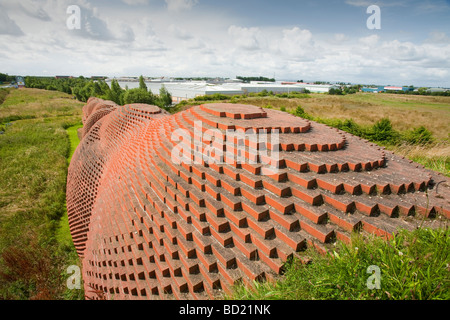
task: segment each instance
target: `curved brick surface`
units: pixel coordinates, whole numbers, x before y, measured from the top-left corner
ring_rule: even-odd
[[[70,227],[74,243],[83,262],[83,277],[88,298],[96,298],[92,288],[105,292],[108,298],[121,299],[211,299],[237,281],[270,280],[280,273],[285,260],[310,245],[324,250],[338,238],[348,242],[351,232],[356,231],[388,236],[399,227],[415,228],[426,215],[427,224],[437,224],[436,216],[448,218],[450,214],[448,179],[366,141],[337,130],[281,112],[242,105],[216,104],[197,106],[173,116],[155,106],[141,105],[118,106],[114,103],[91,98],[83,109],[83,138],[70,163],[67,187],[67,202]],[[255,141],[250,133],[241,140],[229,130],[265,133],[265,139]],[[181,162],[172,156],[177,149],[185,158]],[[181,153],[191,148],[198,153]]]

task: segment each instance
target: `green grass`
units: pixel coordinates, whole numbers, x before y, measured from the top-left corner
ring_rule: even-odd
[[[286,272],[282,280],[274,282],[259,283],[255,282],[253,288],[242,285],[235,286],[232,294],[227,296],[226,299],[250,300],[369,300],[450,300],[450,231],[446,227],[435,230],[424,228],[413,231],[400,230],[389,242],[375,236],[364,240],[361,235],[354,235],[351,246],[342,242],[337,242],[335,249],[324,256],[313,249],[309,249],[301,254],[311,258],[311,264],[301,264],[298,259],[291,260],[286,266]],[[376,266],[380,272],[380,288],[368,287],[367,283],[375,284],[375,275],[369,270],[370,266]]]
[[[56,231],[56,239],[60,246],[67,248],[70,250],[74,249],[72,237],[71,238],[69,223],[67,214],[64,214],[60,220],[58,229]],[[69,127],[66,130],[70,143],[69,154],[67,158],[68,165],[70,165],[70,162],[73,155],[80,142],[77,132],[82,126],[81,124],[77,124]]]
[[[68,162],[70,165],[70,162],[74,153],[80,142],[78,136],[78,129],[82,128],[82,124],[77,124],[77,125],[67,128],[66,131],[68,135],[70,143],[70,149],[68,158]]]
[[[399,155],[404,156],[422,165],[427,168],[443,174],[450,178],[450,144],[443,142],[438,142],[427,145],[416,145],[404,144],[396,146],[389,146],[386,148],[392,151]]]
[[[69,239],[68,229],[61,229],[61,219],[66,216],[65,195],[68,161],[71,151],[71,142],[65,129],[80,122],[82,103],[72,101],[68,95],[49,93],[44,90],[19,90],[11,91],[0,108],[0,119],[8,119],[4,134],[0,135],[0,299],[78,299],[83,297],[82,292],[68,291],[65,284],[67,276],[64,271],[70,265],[79,263],[73,244]]]
[[[0,105],[4,102],[11,89],[0,88]]]

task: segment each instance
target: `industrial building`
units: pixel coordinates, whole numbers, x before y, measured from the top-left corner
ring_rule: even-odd
[[[147,82],[146,85],[152,92],[157,93],[163,85],[171,93],[174,103],[178,103],[182,101],[205,95],[221,94],[228,95],[240,95],[250,93],[259,93],[263,91],[273,92],[274,94],[296,92],[303,92],[307,90],[313,93],[323,93],[327,92],[332,88],[339,88],[339,86],[334,85],[299,83],[271,83],[253,82],[249,83],[227,82],[221,83],[195,82],[172,82]],[[130,87],[129,83],[126,84]]]
[[[243,91],[249,93],[258,93],[264,90],[275,93],[303,92],[307,90],[314,93],[323,93],[327,92],[332,88],[338,89],[339,86],[328,84],[319,84],[301,83],[297,83],[283,82],[281,83],[259,83],[241,84],[240,86]]]
[[[234,84],[211,84],[204,82],[167,82],[163,83],[147,83],[147,87],[153,92],[157,93],[163,85],[172,96],[173,103],[178,103],[182,101],[194,98],[200,96],[217,94],[234,95],[240,95],[244,93],[240,88]]]
[[[361,88],[361,91],[364,92],[370,92],[374,93],[390,91],[403,91],[407,92],[409,91],[413,91],[414,89],[413,87],[409,87],[387,86],[380,86],[376,87],[365,87]]]
[[[298,82],[265,82],[253,81],[249,83],[244,83],[236,79],[225,81],[182,81],[167,79],[159,79],[146,81],[147,88],[157,94],[163,85],[169,91],[172,96],[174,103],[178,103],[184,100],[192,99],[200,96],[218,94],[231,95],[239,95],[253,93],[259,93],[265,91],[277,94],[308,91],[312,93],[326,93],[332,88],[337,89],[341,86],[330,84],[318,84]],[[138,80],[131,78],[116,78],[122,88],[127,87],[131,89],[139,86]],[[108,78],[107,82],[111,81]]]

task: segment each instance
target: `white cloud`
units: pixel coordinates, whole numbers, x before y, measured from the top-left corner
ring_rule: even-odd
[[[333,35],[335,36],[333,40],[337,43],[343,43],[349,40],[349,37],[346,35],[342,33],[341,33]]]
[[[241,27],[233,25],[228,28],[228,34],[232,39],[235,45],[242,49],[249,50],[256,50],[260,49],[264,41],[264,37],[260,29],[255,27],[249,28]]]
[[[139,55],[143,52],[148,52],[150,53],[167,51],[168,49],[166,45],[157,34],[152,26],[154,25],[153,21],[147,18],[145,18],[137,22],[137,25],[135,26],[134,31],[135,38],[133,42],[131,47],[126,49],[133,53],[137,51]]]
[[[49,22],[50,18],[47,12],[42,8],[38,2],[31,0],[12,1],[4,0],[0,0],[0,7],[2,7],[2,11],[7,10],[10,12],[15,14],[20,13],[28,15],[30,17]]]
[[[19,36],[23,35],[23,31],[21,29],[16,23],[16,22],[11,19],[3,8],[0,11],[0,34],[9,35]]]
[[[424,41],[427,43],[442,44],[446,44],[450,43],[450,39],[445,32],[438,31],[434,31],[429,34],[430,36],[429,38]]]
[[[165,0],[166,3],[169,11],[179,11],[186,10],[190,9],[197,4],[198,4],[199,0]]]
[[[369,35],[371,36],[364,37],[359,39],[360,42],[364,45],[369,47],[373,47],[377,45],[379,41],[380,37],[379,35]]]
[[[411,84],[424,80],[449,86],[450,73],[450,35],[438,29],[430,33],[424,42],[402,40],[401,35],[367,32],[365,37],[347,32],[326,30],[325,34],[308,27],[255,24],[251,26],[244,25],[244,21],[221,11],[192,10],[187,14],[178,14],[175,21],[173,10],[190,9],[197,1],[174,1],[169,9],[169,1],[158,0],[160,5],[167,3],[169,10],[157,6],[145,11],[137,5],[147,4],[147,0],[122,0],[107,8],[100,6],[101,2],[82,0],[26,0],[36,5],[29,13],[19,9],[18,3],[23,4],[27,1],[6,4],[6,0],[0,0],[0,64],[8,74],[21,73],[25,75],[40,74],[45,70],[50,74],[92,75],[96,74],[116,76],[145,74],[155,76],[215,76],[260,75],[289,80],[319,80],[387,84]],[[68,30],[66,26],[66,7],[71,4],[80,5],[82,16],[82,30]],[[353,0],[354,5],[364,3]]]
[[[135,39],[135,34],[132,27],[127,24],[123,23],[118,23],[119,27],[117,33],[116,39],[125,42],[133,42]]]
[[[312,33],[308,30],[295,27],[295,28],[282,30],[283,37],[278,43],[278,50],[281,54],[286,56],[291,59],[299,61],[310,61],[318,58],[318,52],[316,44],[314,43]]]
[[[144,5],[149,3],[149,0],[122,0],[125,4],[132,5]]]
[[[182,40],[189,40],[193,38],[193,35],[186,30],[178,27],[173,24],[171,24],[168,29],[171,34],[176,38]]]
[[[390,56],[389,57],[393,60],[408,61],[418,61],[423,60],[426,56],[426,50],[421,46],[416,45],[410,42],[403,42],[396,40],[392,40],[394,41],[384,42],[380,49]]]

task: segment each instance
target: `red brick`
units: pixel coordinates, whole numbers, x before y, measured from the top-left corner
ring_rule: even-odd
[[[107,299],[215,299],[220,291],[231,292],[231,286],[239,281],[251,285],[253,280],[275,281],[277,273],[283,272],[283,264],[308,244],[325,254],[334,238],[350,243],[352,232],[367,232],[388,238],[400,227],[410,229],[436,215],[450,216],[448,179],[366,141],[332,128],[278,111],[251,106],[228,104],[210,104],[192,107],[173,116],[158,107],[140,104],[123,106],[91,97],[82,110],[82,138],[70,164],[66,192],[69,225],[74,245],[80,258],[87,298],[96,298],[90,286],[105,293]],[[254,132],[280,132],[280,141],[255,142],[246,137],[245,163],[237,163],[236,137],[224,136],[225,131],[216,132],[214,137],[205,135],[209,129],[247,128]],[[193,152],[187,155],[187,161],[177,164],[172,161],[171,152],[179,144],[170,137],[176,129],[186,129],[184,146],[221,160],[221,150],[234,154],[226,163],[210,162],[206,158],[196,164]],[[202,141],[198,146],[193,142],[195,121],[202,121]],[[280,150],[280,157],[274,161],[270,156],[255,151]],[[256,164],[249,163],[248,159],[259,160]]]

